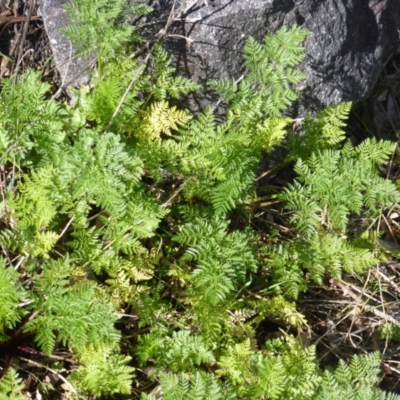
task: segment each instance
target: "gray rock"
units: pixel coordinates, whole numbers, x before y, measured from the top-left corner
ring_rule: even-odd
[[[76,86],[88,83],[89,78],[86,72],[90,60],[74,56],[76,50],[68,39],[61,33],[60,28],[67,26],[70,22],[66,11],[64,10],[63,5],[70,2],[67,0],[41,0],[39,11],[43,19],[46,32],[47,33],[54,57],[56,67],[60,73],[64,88],[69,85]]]
[[[400,0],[394,0],[240,0],[209,0],[205,2],[198,2],[186,16],[186,22],[176,32],[189,38],[193,42],[189,49],[172,45],[175,38],[167,39],[171,49],[174,51],[181,69],[186,71],[197,81],[229,76],[237,78],[243,73],[242,51],[247,38],[251,36],[261,41],[268,32],[275,31],[284,24],[289,26],[296,23],[309,29],[313,34],[304,41],[308,56],[300,68],[307,74],[307,81],[300,108],[318,109],[325,105],[334,104],[345,101],[359,101],[369,96],[385,64],[394,53],[400,41]],[[168,7],[172,0],[164,0],[159,7]]]
[[[284,24],[289,26],[296,23],[309,29],[313,33],[304,41],[308,56],[301,67],[307,76],[306,86],[299,105],[300,109],[318,109],[325,105],[348,101],[358,102],[369,96],[385,64],[395,51],[400,41],[400,0],[201,0],[177,0],[177,4],[185,11],[185,23],[176,22],[172,33],[184,36],[193,42],[189,48],[186,41],[173,36],[165,39],[167,46],[174,55],[178,68],[200,83],[220,77],[239,77],[244,71],[242,50],[249,35],[261,41],[268,32],[275,31]],[[41,8],[46,30],[54,53],[56,64],[64,80],[68,81],[76,77],[75,84],[87,83],[87,75],[81,74],[88,61],[72,57],[71,43],[59,32],[59,28],[69,23],[62,5],[69,0],[42,0]],[[167,15],[175,0],[154,0],[155,12],[146,18],[145,23]],[[195,5],[187,10],[189,4]],[[162,25],[157,25],[158,30]]]

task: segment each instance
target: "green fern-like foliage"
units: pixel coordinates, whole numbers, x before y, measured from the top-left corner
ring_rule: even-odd
[[[229,348],[221,357],[218,363],[219,368],[218,373],[228,377],[236,389],[239,398],[254,399],[266,398],[273,399],[297,399],[311,399],[321,380],[318,374],[318,368],[315,361],[314,348],[308,348],[305,352],[298,343],[288,338],[288,342],[278,340],[268,343],[265,354],[257,354],[250,346],[248,341]],[[279,349],[280,355],[273,355]]]
[[[236,399],[236,397],[232,387],[228,384],[224,384],[211,374],[197,372],[193,374],[184,374],[160,373],[160,386],[158,392],[162,394],[162,398],[166,400],[176,400],[180,399],[201,400],[213,399],[220,400],[225,399],[232,400]],[[154,395],[148,395],[142,394],[141,400],[154,400],[158,397]]]
[[[245,283],[247,271],[255,271],[257,267],[255,255],[251,246],[252,239],[250,235],[237,231],[227,235],[227,223],[220,219],[210,221],[198,219],[183,226],[180,233],[174,237],[176,241],[189,246],[182,261],[196,261],[196,266],[190,278],[193,284],[194,292],[212,306],[216,306],[227,298],[230,292],[234,292],[238,289],[238,285]],[[206,240],[212,236],[213,241]]]
[[[141,155],[146,160],[157,158],[158,162],[164,164],[168,173],[185,177],[184,195],[186,199],[199,198],[212,204],[216,215],[224,215],[239,204],[246,203],[249,192],[252,188],[257,165],[262,152],[270,149],[281,142],[290,119],[281,117],[280,111],[287,108],[292,100],[296,98],[296,92],[292,87],[304,77],[294,68],[305,55],[300,43],[308,33],[304,29],[297,27],[290,30],[282,29],[274,36],[270,36],[262,46],[251,39],[245,49],[247,64],[249,73],[238,83],[222,80],[211,83],[213,87],[228,105],[228,113],[225,121],[218,124],[211,110],[208,110],[182,127],[172,140],[162,141],[158,140],[143,144]],[[173,126],[170,122],[161,124],[158,120],[152,129],[156,135],[164,130],[168,134],[168,127]],[[278,54],[270,50],[271,46],[281,49]],[[163,98],[164,93],[153,92],[156,97]],[[179,115],[172,118],[182,124]],[[159,180],[157,170],[151,173]],[[151,172],[156,168],[149,165]],[[158,63],[163,61],[160,55]],[[175,160],[171,164],[172,154]],[[283,90],[278,81],[284,85]]]
[[[249,303],[252,307],[253,313],[259,313],[256,317],[252,319],[252,324],[256,325],[265,319],[266,316],[272,316],[280,318],[287,323],[294,327],[300,328],[307,325],[306,319],[300,312],[296,310],[296,306],[295,303],[287,301],[283,296],[279,295],[269,299],[261,298],[256,301],[249,301]]]
[[[296,168],[298,178],[280,198],[292,215],[297,234],[284,239],[276,236],[273,246],[268,232],[258,232],[258,219],[246,205],[256,192],[256,173],[261,157],[283,141],[294,121],[281,115],[299,95],[295,87],[305,78],[296,68],[305,55],[301,43],[309,32],[299,27],[282,28],[259,43],[250,37],[245,48],[246,75],[236,81],[224,79],[210,84],[221,97],[226,114],[216,117],[212,107],[194,116],[179,99],[198,88],[197,84],[176,75],[166,51],[158,44],[149,43],[145,64],[130,56],[140,41],[134,27],[127,24],[128,7],[139,18],[151,10],[143,2],[75,0],[67,7],[74,24],[65,30],[83,55],[97,54],[97,68],[91,73],[92,85],[75,91],[77,102],[68,107],[50,99],[49,86],[41,82],[39,74],[30,72],[1,83],[0,142],[2,203],[0,210],[0,298],[1,348],[9,352],[28,338],[32,358],[40,354],[44,363],[52,363],[58,351],[71,353],[64,366],[68,371],[68,388],[77,398],[121,396],[148,399],[312,399],[330,387],[343,385],[350,398],[359,388],[381,395],[373,386],[378,380],[377,360],[370,369],[362,357],[330,374],[320,372],[313,346],[306,348],[290,335],[262,343],[262,325],[272,319],[301,331],[308,323],[292,301],[312,282],[321,283],[326,272],[339,279],[343,272],[361,272],[377,261],[366,244],[348,238],[347,221],[354,213],[374,218],[381,208],[399,199],[392,185],[380,177],[377,166],[386,161],[392,148],[387,142],[367,141],[355,148],[347,144],[340,150],[349,105],[338,106],[306,118],[300,128],[302,134],[288,138],[294,143],[287,161],[302,157]],[[24,389],[16,372],[11,367],[2,372],[0,387],[7,396],[19,398]]]
[[[387,323],[381,328],[380,332],[381,334],[381,338],[390,341],[388,340],[392,340],[395,342],[400,342],[400,328],[397,326],[391,323]]]
[[[400,396],[384,392],[375,386],[379,381],[379,355],[374,353],[363,356],[354,356],[349,364],[341,361],[335,371],[327,371],[320,373],[316,366],[315,360],[314,349],[310,348],[305,353],[296,342],[275,340],[267,346],[268,351],[274,352],[278,350],[286,352],[284,357],[255,356],[246,343],[229,350],[221,359],[219,373],[230,378],[223,383],[212,375],[203,373],[187,374],[159,373],[160,386],[153,391],[162,395],[164,399],[178,400],[184,398],[196,400],[204,400],[208,398],[249,399],[275,399],[332,400],[341,397],[358,400],[367,399],[397,400]],[[142,394],[141,400],[154,400],[159,396],[154,393],[149,395]],[[240,370],[241,374],[235,375],[235,370]]]
[[[154,276],[154,270],[161,256],[153,253],[146,253],[142,251],[137,251],[139,252],[129,259],[115,259],[115,257],[110,257],[110,264],[103,267],[109,273],[110,277],[106,282],[109,286],[113,298],[118,300],[118,304],[136,299],[139,294],[148,292],[149,288],[145,283],[152,279]]]
[[[27,398],[22,393],[25,387],[22,378],[19,377],[17,371],[13,368],[9,367],[0,381],[0,400],[24,400]]]
[[[102,65],[111,60],[115,59],[121,52],[125,50],[126,46],[133,41],[138,41],[141,37],[135,32],[134,27],[121,20],[125,20],[129,14],[134,15],[144,15],[150,12],[152,8],[142,3],[134,3],[131,5],[122,0],[113,1],[107,0],[75,0],[65,6],[71,19],[72,24],[63,29],[64,34],[78,47],[78,56],[87,56],[94,52],[98,55],[99,61]]]
[[[177,110],[175,106],[169,107],[167,102],[161,101],[163,102],[157,102],[152,104],[147,115],[143,121],[143,125],[139,129],[138,135],[143,135],[150,139],[158,138],[162,134],[171,135],[171,130],[178,130],[178,125],[184,125],[191,118],[185,111]]]
[[[140,76],[141,70],[138,64],[127,56],[117,62],[110,62],[104,67],[103,74],[98,83],[92,91],[88,91],[81,89],[78,93],[78,101],[74,108],[77,117],[83,121],[87,120],[95,122],[99,128],[104,129],[107,127],[126,90],[130,80],[137,76],[138,79],[136,84],[128,94],[125,99],[120,112],[116,117],[114,122],[109,129],[115,131],[129,130],[134,123],[138,123],[136,113],[142,103],[138,98],[138,92],[146,82],[146,78]]]
[[[337,279],[341,279],[344,272],[351,273],[361,273],[376,264],[378,260],[373,254],[371,246],[362,246],[358,244],[334,234],[328,233],[322,231],[308,239],[298,239],[279,246],[275,249],[265,249],[271,257],[270,267],[276,284],[276,290],[293,298],[297,298],[300,292],[305,291],[311,281],[322,285],[324,276],[328,273]]]
[[[374,221],[383,208],[390,206],[398,201],[399,195],[395,185],[390,181],[381,177],[378,168],[379,164],[387,162],[393,151],[393,143],[368,139],[355,148],[348,142],[340,149],[335,149],[337,142],[320,146],[329,148],[310,154],[307,158],[298,160],[295,166],[295,171],[298,175],[294,183],[289,185],[282,197],[286,203],[286,208],[292,212],[291,221],[300,233],[299,237],[289,242],[280,244],[276,249],[264,249],[273,259],[269,264],[278,290],[293,298],[297,298],[300,291],[306,290],[309,280],[321,284],[326,273],[340,280],[343,273],[361,273],[378,262],[372,245],[365,240],[355,236],[353,232],[348,235],[348,224],[351,217],[361,215]],[[336,107],[331,111],[333,126],[340,126],[343,118],[342,112],[347,110]],[[329,113],[322,114],[317,119],[317,127],[329,126]],[[311,124],[311,119],[306,123]]]
[[[65,107],[58,103],[46,101],[45,96],[50,88],[49,84],[42,82],[40,74],[34,71],[29,71],[15,80],[3,80],[1,84],[0,101],[0,151],[2,163],[12,162],[18,165],[22,162],[35,166],[43,159],[49,159],[62,150],[60,146],[67,134],[63,129],[63,121],[67,114]]]
[[[378,353],[372,353],[362,356],[354,356],[348,365],[342,359],[339,363],[339,365],[335,371],[325,371],[321,385],[315,398],[319,400],[331,400],[343,396],[346,398],[358,400],[373,400],[377,399],[388,400],[400,399],[398,395],[383,392],[375,386],[380,381],[379,374],[380,357]]]
[[[304,49],[297,45],[302,42],[308,34],[305,30],[299,27],[293,27],[291,31],[282,28],[274,35],[269,34],[265,37],[264,42],[261,47],[255,40],[249,39],[245,48],[247,51],[245,58],[247,66],[251,71],[248,77],[251,83],[257,83],[261,82],[264,84],[261,89],[263,97],[268,97],[270,100],[265,102],[264,109],[267,114],[272,116],[276,116],[280,115],[279,111],[283,110],[292,104],[293,101],[297,99],[298,93],[289,85],[298,83],[306,77],[295,67],[302,61],[305,54]]]
[[[114,393],[131,394],[132,375],[135,369],[127,365],[132,358],[126,357],[114,352],[109,348],[105,347],[99,348],[92,346],[88,346],[81,355],[81,366],[71,374],[71,383],[79,389],[81,393],[92,393],[97,396],[113,394]]]
[[[0,300],[1,304],[0,311],[0,343],[8,340],[4,330],[8,328],[13,328],[23,315],[23,310],[17,307],[20,300],[23,300],[24,293],[23,289],[19,286],[18,281],[19,274],[15,271],[6,267],[6,261],[0,256],[0,285],[1,289],[0,294]]]
[[[152,358],[157,360],[157,367],[162,368],[167,368],[174,372],[186,372],[193,371],[195,367],[203,364],[211,364],[215,362],[214,355],[203,341],[202,336],[193,336],[187,331],[173,332],[172,337],[167,336],[160,340],[159,332],[142,336],[139,339],[137,353],[139,360],[144,364],[148,359]]]
[[[364,207],[367,207],[371,216],[383,207],[398,201],[399,197],[395,186],[391,182],[380,177],[377,168],[378,164],[386,162],[393,151],[393,144],[389,142],[370,140],[366,140],[355,149],[348,142],[342,150],[327,150],[312,154],[310,158],[304,161],[299,159],[295,167],[298,177],[292,186],[291,184],[283,197],[287,202],[287,208],[295,212],[291,220],[304,235],[309,236],[316,232],[318,226],[344,233],[351,213],[359,215]]]
[[[75,122],[88,120],[96,122],[101,129],[109,128],[111,130],[130,134],[145,141],[153,140],[163,134],[169,135],[187,122],[191,117],[187,111],[169,105],[169,100],[176,99],[197,89],[199,86],[190,80],[175,75],[175,70],[170,66],[171,62],[166,51],[157,45],[153,51],[153,67],[152,76],[144,75],[144,68],[127,54],[123,53],[116,59],[108,60],[101,70],[101,78],[99,69],[97,75],[98,81],[93,90],[89,91],[85,88],[74,92],[78,100],[74,108]],[[119,110],[118,115],[113,115],[118,106]],[[126,92],[128,86],[133,83],[130,90]],[[112,124],[108,126],[112,120]]]
[[[291,86],[301,82],[305,77],[296,67],[304,59],[305,51],[300,45],[310,32],[298,26],[294,26],[290,29],[283,27],[273,34],[268,34],[264,39],[264,43],[258,43],[254,38],[249,38],[246,45],[244,58],[249,72],[239,84],[222,80],[213,84],[216,89],[223,96],[225,101],[231,103],[233,112],[244,113],[252,111],[249,119],[261,112],[271,117],[280,117],[283,110],[287,109],[298,96],[298,92]]]
[[[317,399],[322,400],[338,398],[343,395],[347,398],[354,399],[399,399],[397,395],[386,393],[377,388],[377,384],[380,380],[380,359],[379,354],[373,353],[362,356],[354,356],[348,365],[342,359],[335,370],[322,372],[318,368],[315,357],[315,350],[312,346],[304,350],[299,342],[287,336],[284,340],[276,339],[266,343],[263,355],[254,351],[248,342],[241,343],[227,349],[218,362],[219,369],[217,373],[227,377],[236,391],[238,398],[253,399]]]
[[[297,122],[294,123],[295,129],[289,132],[288,141],[289,154],[287,160],[307,159],[313,153],[325,149],[336,149],[345,139],[345,127],[351,108],[351,103],[348,102],[330,106],[318,112],[316,116],[310,113],[307,114],[303,121],[300,121],[299,126],[295,127]]]
[[[53,220],[60,209],[73,220],[77,230],[74,234],[77,239],[70,243],[71,248],[84,252],[78,227],[87,228],[87,217],[91,207],[96,204],[103,209],[102,228],[101,233],[103,238],[109,238],[116,253],[122,251],[130,255],[140,250],[139,238],[151,236],[160,219],[166,213],[152,199],[144,196],[139,181],[142,171],[140,159],[133,153],[127,150],[126,145],[114,134],[99,135],[94,132],[82,131],[73,146],[64,146],[64,152],[51,166],[38,170],[20,184],[20,191],[10,194],[9,207],[15,211],[16,226],[14,243],[21,246],[20,250],[35,255],[46,255],[53,247],[59,238],[54,229],[60,229]],[[35,189],[40,184],[40,190]],[[85,244],[89,243],[85,238]]]
[[[161,102],[169,98],[174,99],[179,99],[182,95],[186,95],[198,89],[199,85],[192,81],[176,74],[175,68],[171,67],[171,60],[166,50],[161,45],[155,45],[153,56],[153,65],[152,76],[153,80],[149,87],[149,92],[153,98],[154,97],[157,102]]]
[[[64,346],[70,347],[81,353],[90,344],[95,347],[106,344],[111,348],[116,347],[121,335],[114,329],[113,324],[117,317],[114,313],[114,309],[106,293],[99,291],[92,282],[83,281],[70,284],[69,279],[70,270],[68,260],[65,261],[51,262],[45,266],[44,274],[37,278],[34,300],[37,310],[40,314],[26,324],[25,331],[30,332],[37,332],[35,339],[42,351],[48,354],[52,353],[57,339]]]

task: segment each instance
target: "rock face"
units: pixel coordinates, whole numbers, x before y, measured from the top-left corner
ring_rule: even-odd
[[[175,23],[172,28],[175,36],[166,37],[166,44],[174,55],[179,69],[199,82],[220,77],[239,77],[243,72],[242,50],[249,35],[261,41],[266,33],[275,31],[284,24],[289,26],[296,23],[309,29],[313,34],[304,41],[308,56],[301,67],[307,76],[306,88],[300,101],[300,109],[318,109],[325,105],[348,101],[356,102],[366,98],[371,92],[385,64],[395,52],[400,42],[400,0],[218,0],[153,0],[155,12],[146,18],[146,22],[168,16],[169,11],[175,1],[176,7],[186,11],[182,14],[186,19]],[[68,23],[62,6],[67,0],[42,0],[42,11],[45,24],[59,68],[66,80],[79,76],[84,62],[71,57],[71,45],[58,31],[59,27]],[[181,35],[193,41],[191,46],[187,48],[185,39],[181,39],[176,35]],[[85,81],[87,77],[81,75],[79,80]],[[162,22],[157,28],[163,26]]]
[[[82,58],[74,57],[75,50],[69,40],[61,33],[60,29],[69,25],[70,22],[66,10],[62,7],[70,0],[41,0],[39,12],[42,17],[52,50],[54,57],[56,66],[61,76],[63,82],[63,86],[67,86],[71,85],[76,86],[87,83],[89,78],[85,71],[89,64],[89,60]]]
[[[308,55],[301,68],[307,75],[307,85],[301,100],[304,108],[318,109],[325,105],[348,101],[356,102],[366,98],[371,92],[385,64],[395,52],[400,42],[400,0],[394,0],[215,0],[199,1],[186,13],[186,21],[177,32],[193,41],[190,49],[178,48],[171,43],[178,40],[172,37],[166,41],[177,54],[181,69],[185,69],[197,81],[228,76],[238,78],[243,71],[242,50],[248,36],[252,36],[258,40],[262,40],[266,33],[275,31],[284,24],[289,26],[295,23],[308,29],[313,33],[305,40],[305,47]],[[170,0],[160,1],[160,7],[167,7],[174,1]],[[194,1],[186,0],[186,5]]]

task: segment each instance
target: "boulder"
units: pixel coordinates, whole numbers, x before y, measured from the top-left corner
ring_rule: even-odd
[[[185,21],[175,28],[175,33],[187,37],[192,45],[187,46],[187,41],[180,39],[182,46],[177,46],[178,37],[172,36],[166,39],[166,43],[174,53],[180,70],[185,71],[195,80],[200,82],[220,77],[239,77],[243,72],[242,50],[249,35],[260,41],[269,32],[274,32],[284,24],[289,26],[295,23],[309,29],[312,33],[304,43],[308,55],[300,67],[307,76],[304,93],[300,101],[300,109],[319,109],[324,106],[345,101],[357,102],[366,98],[370,95],[385,65],[395,52],[400,42],[400,0],[392,0],[229,0],[199,1],[183,0],[184,5],[194,4],[185,14]],[[174,0],[159,0],[159,7],[169,9]]]
[[[156,10],[138,23],[155,22],[154,27],[158,30],[144,32],[149,38],[163,26],[162,18],[167,18],[174,3],[177,17],[170,30],[171,34],[164,39],[167,47],[173,55],[179,70],[200,83],[220,77],[240,77],[244,70],[242,55],[244,45],[249,35],[260,41],[269,32],[274,32],[284,24],[289,26],[296,23],[309,29],[312,33],[304,42],[308,55],[300,67],[307,76],[304,92],[300,100],[298,113],[307,109],[319,109],[324,106],[345,101],[359,102],[370,95],[385,65],[395,52],[400,42],[400,0],[196,0],[155,0],[151,2]],[[68,23],[62,5],[68,0],[42,0],[42,14],[58,66],[65,80],[86,81],[87,76],[81,73],[86,61],[73,58],[70,43],[59,33],[59,27]],[[203,97],[197,104],[207,104]]]
[[[45,30],[49,38],[50,45],[54,56],[54,60],[61,77],[63,86],[78,86],[88,83],[89,79],[88,75],[86,71],[91,60],[84,58],[75,56],[76,50],[69,40],[62,34],[60,29],[71,24],[67,13],[63,6],[69,2],[69,0],[41,0],[39,11],[44,23]]]

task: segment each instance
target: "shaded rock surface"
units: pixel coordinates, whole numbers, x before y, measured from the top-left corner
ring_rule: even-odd
[[[177,0],[176,7],[185,10],[184,19],[175,22],[171,32],[188,38],[193,43],[188,47],[185,39],[172,36],[166,38],[166,44],[176,60],[178,68],[199,83],[221,77],[239,77],[244,71],[242,50],[249,35],[261,41],[268,32],[274,32],[284,24],[289,26],[295,23],[308,29],[313,33],[305,41],[307,56],[301,67],[307,76],[305,88],[299,104],[299,112],[345,101],[359,102],[370,95],[385,65],[395,52],[400,42],[400,0],[394,0],[240,0]],[[59,69],[67,81],[79,76],[75,83],[86,82],[87,76],[79,75],[86,64],[85,60],[71,58],[71,45],[58,30],[69,23],[62,6],[67,0],[41,0],[41,11]],[[155,9],[145,22],[167,17],[175,0],[155,0],[151,2]]]
[[[56,66],[62,78],[63,86],[67,86],[71,84],[75,86],[88,83],[89,78],[85,71],[87,68],[89,61],[84,58],[76,57],[74,54],[76,50],[71,43],[61,32],[61,28],[69,25],[70,23],[66,10],[62,6],[70,1],[68,0],[41,0],[40,5],[39,12],[42,17],[47,35],[48,35],[50,44],[54,57]]]
[[[313,33],[305,40],[305,47],[308,55],[301,68],[307,75],[306,87],[301,100],[300,108],[318,109],[325,105],[348,101],[357,102],[368,97],[385,65],[394,53],[400,41],[400,0],[394,0],[295,0],[210,0],[206,2],[198,1],[186,15],[186,21],[180,28],[180,33],[193,41],[190,50],[181,46],[180,68],[186,70],[195,80],[199,81],[228,76],[237,78],[243,73],[242,50],[249,35],[261,41],[268,32],[275,31],[284,24],[289,26],[295,23],[308,29]],[[158,6],[168,8],[172,5],[172,0],[160,1]],[[171,48],[176,51],[177,47],[171,43]]]

